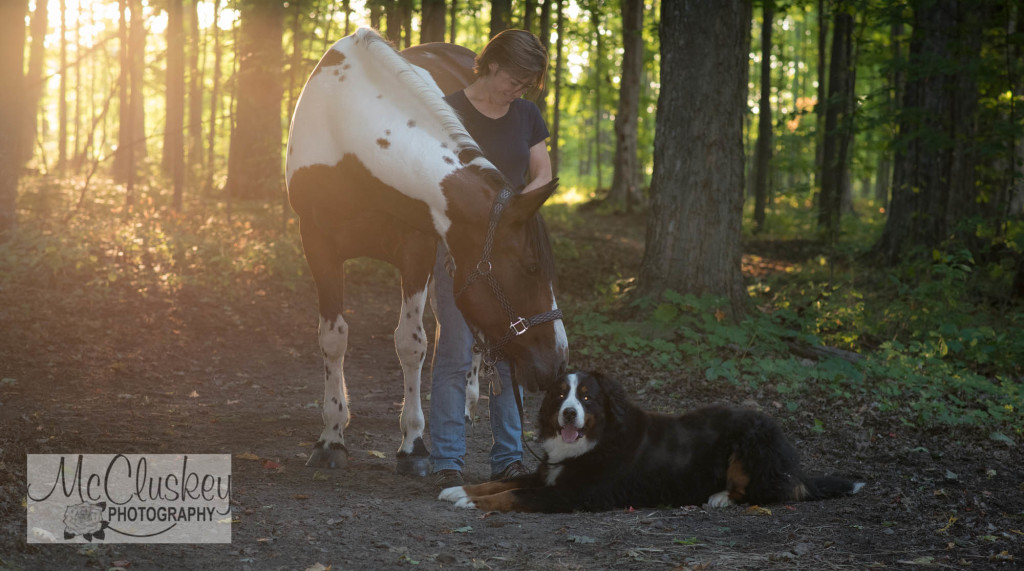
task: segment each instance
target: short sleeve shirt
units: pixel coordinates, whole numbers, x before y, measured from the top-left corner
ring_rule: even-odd
[[[549,137],[549,132],[538,108],[532,101],[520,98],[515,99],[504,116],[496,119],[485,116],[476,109],[465,95],[464,91],[460,90],[445,97],[446,101],[458,112],[465,128],[481,148],[485,157],[499,169],[513,188],[517,189],[525,186],[530,162],[530,148]]]

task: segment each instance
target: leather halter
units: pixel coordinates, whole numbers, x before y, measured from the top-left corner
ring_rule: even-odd
[[[456,300],[478,279],[485,279],[509,318],[509,327],[502,338],[495,343],[483,342],[474,346],[474,350],[481,353],[484,364],[491,366],[505,358],[501,349],[514,338],[527,332],[530,327],[563,318],[562,311],[558,309],[540,313],[527,318],[517,315],[499,283],[492,272],[491,255],[496,229],[501,217],[513,196],[520,193],[505,187],[495,198],[492,206],[481,258],[474,269],[466,278],[465,282],[455,295]]]

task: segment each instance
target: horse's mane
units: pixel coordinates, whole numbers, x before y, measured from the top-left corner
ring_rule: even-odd
[[[355,34],[357,41],[363,43],[366,50],[378,65],[398,78],[411,92],[415,94],[441,124],[443,129],[455,144],[456,153],[463,164],[473,164],[496,173],[503,179],[496,167],[485,158],[479,146],[466,130],[457,114],[443,98],[442,94],[435,84],[428,82],[418,70],[395,50],[393,46],[371,28],[359,28]]]
[[[556,275],[553,251],[551,245],[545,222],[539,211],[528,219],[525,225],[527,239],[534,253],[537,257],[542,274],[553,286],[556,282]]]

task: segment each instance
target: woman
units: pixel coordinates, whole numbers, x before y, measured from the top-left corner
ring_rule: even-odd
[[[474,82],[463,90],[449,95],[445,98],[459,114],[466,129],[479,145],[485,155],[504,175],[512,188],[528,192],[547,184],[552,178],[551,165],[545,142],[549,133],[536,105],[520,96],[543,81],[547,65],[547,52],[537,37],[525,30],[506,30],[495,36],[476,58]],[[466,484],[462,474],[465,451],[465,382],[471,366],[473,338],[468,326],[455,305],[451,278],[445,268],[446,249],[440,243],[434,270],[438,327],[432,371],[430,426],[434,480],[441,489]],[[497,366],[500,395],[491,390],[489,408],[493,443],[490,453],[491,479],[502,479],[528,473],[522,462],[521,421],[515,401],[509,365],[500,361]]]

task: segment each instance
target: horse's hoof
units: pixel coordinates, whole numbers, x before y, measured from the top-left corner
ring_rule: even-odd
[[[410,456],[397,457],[396,474],[405,476],[422,477],[426,477],[430,472],[430,462],[429,457],[425,456]]]
[[[348,460],[348,451],[343,445],[335,444],[326,450],[322,447],[315,447],[305,465],[309,467],[319,468],[338,469],[344,468],[347,464]]]

